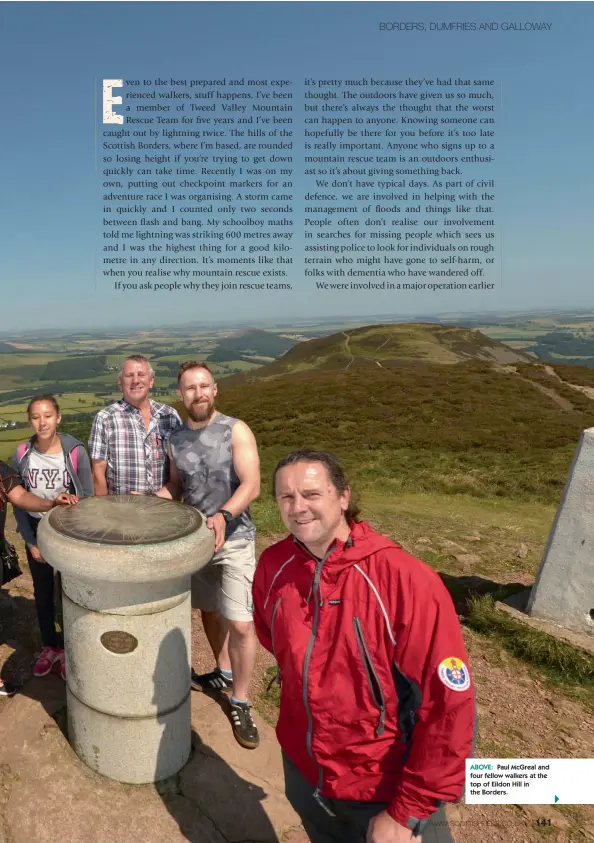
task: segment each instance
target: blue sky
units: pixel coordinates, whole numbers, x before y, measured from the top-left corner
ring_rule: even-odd
[[[474,3],[110,2],[4,3],[0,4],[0,64],[5,82],[2,134],[2,195],[0,211],[0,279],[2,294],[3,329],[181,323],[192,319],[215,322],[316,316],[390,314],[592,306],[592,165],[591,46],[594,34],[594,10],[589,2]],[[500,79],[503,104],[497,127],[497,204],[503,256],[500,287],[489,294],[447,293],[315,293],[303,277],[295,253],[292,294],[117,293],[95,268],[102,240],[100,189],[94,161],[102,78],[287,77],[300,89],[303,77],[345,76],[409,77],[414,75]],[[551,31],[430,31],[430,21],[551,21]],[[427,31],[381,32],[379,21],[425,21]],[[301,169],[302,123],[296,114],[294,145],[295,169]],[[293,183],[297,197],[306,189],[301,175]]]

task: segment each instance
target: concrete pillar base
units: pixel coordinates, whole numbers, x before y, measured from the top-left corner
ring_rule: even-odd
[[[175,775],[187,761],[191,753],[190,676],[191,626],[190,575],[207,564],[214,552],[214,532],[208,529],[203,515],[190,507],[153,496],[127,496],[87,497],[75,507],[55,509],[39,524],[38,541],[43,556],[62,573],[69,741],[79,758],[95,771],[111,779],[132,784],[148,783]]]
[[[191,750],[191,708],[190,693],[175,710],[157,716],[125,719],[94,710],[77,699],[67,686],[68,735],[69,740],[78,757],[93,770],[102,775],[120,782],[139,785],[167,778],[177,773],[188,761]]]

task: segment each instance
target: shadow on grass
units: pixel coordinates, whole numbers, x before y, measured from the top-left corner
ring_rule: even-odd
[[[456,576],[442,572],[438,572],[453,600],[457,613],[465,619],[469,616],[473,598],[489,595],[496,601],[501,601],[513,594],[524,592],[528,594],[532,588],[522,583],[514,583],[502,584],[477,575]]]

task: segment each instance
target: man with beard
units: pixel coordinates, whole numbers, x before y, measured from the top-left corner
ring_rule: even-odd
[[[147,358],[141,355],[131,355],[124,360],[118,378],[118,384],[122,391],[123,397],[97,413],[94,419],[89,444],[89,452],[91,457],[95,495],[134,494],[154,494],[168,480],[169,462],[167,455],[167,441],[172,431],[181,426],[182,422],[178,414],[172,407],[150,400],[149,395],[154,383],[154,372]]]
[[[253,624],[252,583],[256,564],[255,551],[255,527],[249,512],[249,504],[258,497],[260,489],[260,467],[256,441],[250,428],[241,420],[225,415],[215,409],[217,389],[211,370],[204,362],[188,361],[181,366],[178,375],[178,393],[188,413],[188,420],[183,427],[173,432],[169,440],[170,479],[157,494],[168,499],[183,498],[184,503],[195,507],[207,517],[207,525],[215,533],[215,553],[209,564],[192,578],[192,606],[201,610],[204,628],[216,661],[215,670],[199,676],[192,670],[192,688],[208,692],[233,691],[230,699],[231,721],[235,737],[243,747],[253,749],[259,745],[258,731],[252,719],[247,694],[254,666],[257,644]]]

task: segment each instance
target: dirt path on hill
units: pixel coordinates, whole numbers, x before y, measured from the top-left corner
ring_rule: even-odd
[[[351,366],[355,359],[350,350],[349,344],[350,342],[350,336],[346,332],[342,332],[346,339],[345,344],[346,352],[351,355],[351,359],[345,367],[345,371]]]
[[[515,366],[508,365],[494,367],[499,371],[514,375],[526,383],[537,389],[543,394],[552,399],[559,407],[565,411],[571,411],[574,409],[572,405],[568,400],[557,393],[554,389],[546,387],[542,384],[520,375]],[[552,370],[548,371],[549,367],[544,367],[548,374],[553,374],[560,380]],[[592,390],[593,395],[589,397],[594,397],[594,390]]]
[[[554,370],[552,367],[545,365],[544,370],[549,376],[560,381],[565,385],[577,391],[581,392],[590,398],[594,400],[594,387],[590,387],[574,384],[568,381],[563,380]]]

